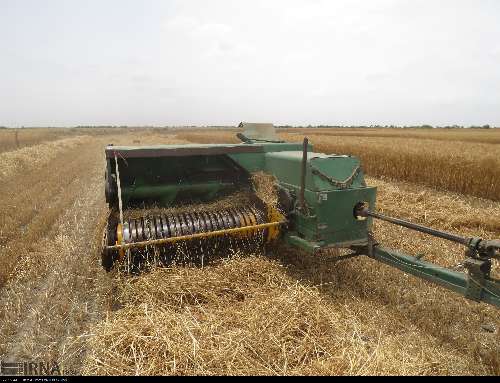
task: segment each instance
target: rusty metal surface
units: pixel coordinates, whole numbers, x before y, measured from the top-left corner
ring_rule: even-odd
[[[168,146],[134,147],[112,146],[107,146],[105,150],[106,158],[114,158],[115,154],[120,158],[145,158],[168,157],[207,155],[237,154],[244,153],[259,153],[263,152],[263,147],[259,145],[249,145],[243,144],[241,145],[204,145]]]

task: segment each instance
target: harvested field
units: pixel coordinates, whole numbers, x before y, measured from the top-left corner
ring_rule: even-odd
[[[84,130],[80,129],[54,128],[45,128],[41,129],[37,128],[18,128],[16,129],[0,129],[0,153],[33,146],[53,141],[76,136],[85,135]]]
[[[437,287],[365,258],[336,263],[331,255],[315,258],[281,248],[273,259],[262,257],[234,258],[203,270],[182,268],[160,269],[147,276],[129,279],[117,276],[115,282],[117,290],[115,307],[122,307],[96,328],[91,343],[92,355],[87,361],[85,372],[103,374],[422,374],[499,374],[499,333],[488,333],[480,327],[487,322],[498,327],[497,309],[473,303]],[[406,215],[405,206],[413,205],[413,219],[464,234],[474,233],[488,237],[500,236],[500,206],[496,203],[422,188],[407,184],[390,184],[374,179],[368,180],[381,188],[381,208],[396,215]],[[428,259],[446,266],[456,265],[463,257],[463,250],[458,246],[421,235],[404,236],[405,231],[382,222],[376,226],[377,238],[386,244],[413,253],[426,252]],[[458,215],[452,220],[440,204],[452,204],[457,207]],[[477,217],[477,222],[469,222],[470,215]]]
[[[106,137],[119,136],[123,134],[132,134],[136,136],[133,141],[140,141],[144,132],[146,135],[146,139],[150,139],[155,136],[155,132],[161,132],[163,135],[166,131],[170,132],[172,129],[162,128],[129,128],[117,127],[113,128],[97,127],[86,128],[82,127],[74,128],[22,128],[0,129],[0,153],[11,151],[63,139],[78,136],[84,136],[90,134],[94,136]]]
[[[139,129],[118,135],[116,130],[80,133],[73,137],[57,138],[0,154],[0,169],[2,176],[0,208],[0,302],[0,360],[57,360],[68,374],[467,374],[500,374],[500,322],[497,308],[478,304],[364,257],[337,262],[332,254],[313,257],[279,247],[272,256],[220,254],[222,260],[205,268],[173,267],[138,276],[129,276],[114,272],[107,274],[100,268],[98,252],[106,210],[103,181],[105,144],[145,144],[203,142],[234,142],[232,131]],[[473,183],[461,194],[456,193],[457,184],[449,177],[447,183],[435,184],[436,179],[416,179],[417,165],[404,174],[375,174],[364,164],[370,176],[366,181],[379,187],[378,208],[383,212],[465,235],[500,238],[500,205],[494,188],[490,200],[473,196],[483,190]],[[388,246],[414,253],[427,253],[426,259],[451,267],[463,260],[463,247],[383,223],[375,224],[376,239]],[[498,143],[470,139],[470,146],[451,130],[453,140],[412,137],[407,153],[410,158],[420,152],[411,150],[411,145],[440,145],[442,162],[447,154],[449,164],[466,157],[471,159],[470,171],[478,170],[480,157],[471,152],[478,150],[498,153]],[[319,151],[316,136],[336,151],[340,141],[353,138],[311,134],[308,128],[307,133]],[[395,141],[407,138],[361,137],[361,142],[379,142],[371,161],[379,162],[384,140]],[[282,132],[283,136],[300,140],[300,132]],[[497,162],[491,162],[491,172],[498,171]],[[428,173],[441,171],[430,167]],[[37,160],[28,160],[34,152]]]
[[[21,174],[30,169],[36,167],[41,167],[56,157],[61,152],[70,149],[74,149],[84,142],[89,142],[89,136],[74,136],[76,137],[59,139],[44,142],[38,145],[29,146],[13,151],[0,153],[0,175],[3,177],[8,177],[17,174]]]

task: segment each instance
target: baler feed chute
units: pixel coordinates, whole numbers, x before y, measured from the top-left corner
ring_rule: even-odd
[[[277,228],[284,223],[283,217],[276,208],[265,203],[256,196],[250,173],[233,159],[230,155],[255,153],[255,148],[251,146],[225,145],[200,145],[140,147],[120,147],[109,145],[106,149],[107,166],[106,177],[106,199],[111,209],[104,237],[105,244],[102,256],[103,266],[109,270],[116,261],[127,260],[127,266],[138,270],[147,264],[196,263],[206,263],[214,256],[240,251],[251,252],[258,250],[276,237]]]

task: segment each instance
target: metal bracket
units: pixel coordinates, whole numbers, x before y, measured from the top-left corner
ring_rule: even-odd
[[[482,292],[484,288],[486,280],[489,277],[491,269],[491,260],[483,260],[472,258],[467,258],[463,265],[468,271],[467,289],[465,295],[468,298],[475,301],[481,301],[482,296]]]
[[[379,245],[379,244],[375,239],[372,232],[368,230],[368,233],[366,243],[362,244],[353,244],[348,247],[354,252],[350,254],[347,255],[365,255],[371,258],[374,258],[375,247]]]
[[[469,242],[467,251],[466,252],[466,256],[470,257],[471,258],[478,259],[479,254],[478,253],[478,245],[481,241],[481,239],[476,237],[472,237]]]
[[[375,239],[373,233],[374,232],[369,231],[368,234],[368,246],[367,244],[368,249],[368,253],[367,255],[371,258],[373,258],[374,254],[374,248],[379,244]]]

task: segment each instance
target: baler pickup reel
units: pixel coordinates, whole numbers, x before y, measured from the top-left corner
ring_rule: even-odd
[[[110,211],[104,238],[102,264],[108,271],[115,262],[127,259],[127,267],[137,270],[149,264],[169,264],[174,262],[205,263],[213,256],[231,251],[254,251],[277,239],[281,225],[286,223],[285,217],[279,212],[278,207],[265,203],[256,196],[250,174],[235,158],[250,155],[251,163],[258,148],[251,145],[197,145],[138,147],[120,147],[109,145],[106,149],[107,168],[106,173],[106,197]]]
[[[260,251],[277,240],[313,254],[333,247],[351,250],[343,258],[365,255],[459,293],[470,299],[500,306],[500,281],[491,277],[493,260],[499,260],[500,241],[462,237],[380,214],[375,211],[376,188],[367,186],[359,159],[354,156],[316,153],[306,138],[303,143],[285,143],[276,135],[272,124],[255,124],[241,123],[242,132],[237,133],[242,144],[130,146],[106,146],[106,200],[109,205],[109,216],[104,235],[102,265],[109,271],[115,263],[137,270],[149,264],[169,264],[173,262],[206,263],[213,257],[239,251]],[[463,265],[468,272],[461,272],[439,266],[416,257],[381,247],[372,235],[372,219],[380,219],[467,246],[467,254]],[[253,173],[264,173],[271,177],[276,197],[273,201],[259,197],[253,180]]]

